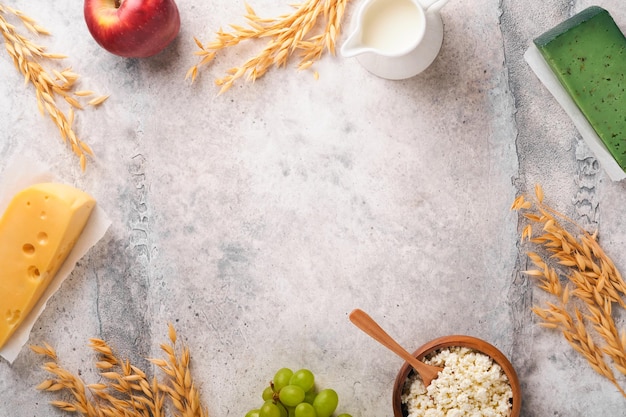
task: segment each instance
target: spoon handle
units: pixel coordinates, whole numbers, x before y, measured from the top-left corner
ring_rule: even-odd
[[[415,359],[414,357],[399,344],[383,329],[365,312],[359,309],[355,309],[349,314],[350,321],[357,327],[399,356],[409,362]]]
[[[425,364],[417,359],[407,351],[399,344],[387,333],[366,313],[359,309],[355,309],[350,313],[349,318],[354,325],[399,356],[411,365],[421,376],[425,386],[429,385],[430,381],[437,375],[441,368]]]

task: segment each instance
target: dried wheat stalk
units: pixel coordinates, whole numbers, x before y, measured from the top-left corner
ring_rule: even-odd
[[[48,114],[57,127],[64,142],[68,143],[72,150],[79,158],[81,169],[85,169],[87,155],[94,156],[91,148],[77,137],[73,127],[75,110],[84,109],[78,98],[94,95],[91,91],[76,91],[76,82],[79,76],[68,68],[59,70],[42,66],[41,61],[53,62],[65,58],[64,55],[48,53],[45,48],[19,33],[16,26],[8,21],[9,16],[13,16],[32,34],[37,36],[50,34],[47,30],[40,26],[31,18],[20,11],[0,4],[0,31],[4,39],[5,47],[15,66],[24,77],[25,83],[30,83],[35,87],[38,109],[42,115]],[[98,106],[104,102],[109,96],[101,96],[88,101],[87,105]],[[58,103],[59,98],[65,101],[68,106],[67,114],[61,110]]]
[[[54,378],[43,381],[36,389],[46,391],[67,391],[72,399],[68,401],[51,401],[52,405],[64,411],[79,413],[87,417],[164,417],[164,401],[166,397],[170,398],[177,412],[175,417],[205,417],[209,415],[202,405],[199,392],[192,379],[189,366],[190,362],[189,350],[186,346],[182,346],[180,355],[176,353],[176,332],[170,323],[169,328],[169,337],[171,344],[162,344],[161,348],[167,354],[167,359],[149,359],[165,373],[165,381],[158,381],[156,377],[149,379],[144,371],[127,361],[120,360],[106,342],[100,339],[90,339],[90,346],[98,356],[95,366],[103,379],[101,383],[85,384],[80,378],[58,365],[57,355],[53,348],[45,343],[41,346],[31,346],[32,351],[47,357],[52,361],[44,364],[43,369],[52,374]]]
[[[169,334],[170,344],[162,344],[161,348],[166,354],[166,359],[151,359],[150,361],[159,368],[167,375],[168,384],[161,385],[160,389],[167,392],[177,412],[176,417],[204,417],[208,416],[207,410],[203,408],[200,399],[200,394],[191,376],[189,367],[190,355],[188,347],[184,346],[180,349],[179,357],[176,352],[176,346],[177,336],[174,328],[170,323],[169,328]]]
[[[300,57],[298,70],[308,69],[322,56],[325,49],[334,56],[336,42],[348,0],[307,0],[302,4],[295,7],[295,12],[274,18],[260,18],[247,3],[245,16],[250,28],[237,25],[230,25],[233,31],[229,32],[220,29],[215,40],[204,45],[195,37],[195,41],[200,50],[194,53],[200,57],[199,63],[191,67],[186,74],[186,78],[196,79],[199,68],[213,61],[218,51],[238,44],[246,40],[266,38],[272,38],[258,55],[247,60],[242,66],[231,68],[226,76],[216,80],[216,85],[221,86],[220,95],[229,89],[237,79],[247,75],[247,80],[252,81],[262,76],[273,66],[278,67],[285,66],[290,56],[297,52]],[[317,21],[322,15],[326,22],[320,34],[309,36],[309,32],[322,25]],[[319,77],[316,71],[315,78]]]
[[[535,186],[535,201],[531,202],[523,196],[519,196],[512,205],[513,210],[523,211],[523,217],[529,222],[522,231],[522,239],[540,246],[547,254],[548,262],[535,252],[528,252],[529,258],[536,268],[525,272],[539,281],[539,288],[551,294],[561,301],[559,305],[549,303],[547,307],[533,307],[533,311],[542,321],[543,326],[561,330],[565,338],[576,351],[583,355],[595,371],[609,379],[626,398],[626,393],[620,385],[606,359],[610,359],[613,366],[621,374],[626,375],[626,333],[618,331],[612,315],[613,304],[625,308],[623,297],[626,293],[626,284],[610,257],[604,252],[597,240],[597,233],[591,234],[578,226],[571,220],[543,203],[544,195],[540,186]],[[558,271],[548,263],[556,264],[570,283],[563,288]],[[578,300],[586,309],[586,314],[581,313],[578,307],[573,305],[571,298]],[[579,234],[578,238],[569,232],[564,224],[575,227]],[[533,225],[540,225],[541,232],[533,233]],[[603,345],[598,345],[594,339],[602,341]],[[588,331],[593,328],[594,334]],[[570,285],[574,288],[570,292]]]

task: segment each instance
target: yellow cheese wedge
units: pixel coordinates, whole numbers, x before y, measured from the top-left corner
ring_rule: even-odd
[[[19,326],[39,299],[72,249],[82,231],[96,203],[92,197],[82,191],[68,185],[56,183],[44,183],[31,186],[19,192],[12,200],[0,220],[0,348],[4,345],[11,335]]]

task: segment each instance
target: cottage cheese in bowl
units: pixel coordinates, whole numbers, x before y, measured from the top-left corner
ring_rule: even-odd
[[[426,363],[444,368],[428,387],[424,386],[418,374],[406,362],[401,369],[395,381],[393,404],[395,417],[518,417],[521,406],[521,392],[516,373],[508,359],[496,348],[484,341],[468,336],[447,336],[427,343],[415,352],[414,356]]]
[[[510,415],[512,400],[512,390],[507,377],[502,368],[488,356],[466,347],[450,347],[438,351],[433,355],[423,359],[425,363],[443,367],[438,377],[432,381],[429,386],[425,388],[418,375],[414,373],[409,376],[402,395],[402,402],[408,412],[408,417],[506,417]]]

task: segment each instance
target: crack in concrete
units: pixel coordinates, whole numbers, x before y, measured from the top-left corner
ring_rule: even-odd
[[[96,288],[95,305],[95,310],[98,330],[98,334],[101,338],[102,334],[102,318],[100,312],[100,278],[96,270],[95,275]]]

